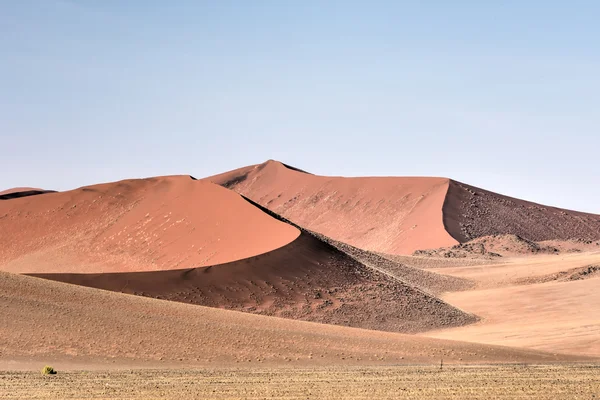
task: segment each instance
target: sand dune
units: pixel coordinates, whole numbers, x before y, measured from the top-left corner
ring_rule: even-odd
[[[390,254],[410,254],[416,250],[447,247],[483,236],[513,234],[532,241],[580,239],[600,240],[600,216],[555,208],[507,197],[445,178],[386,177],[352,178],[318,176],[302,172],[275,161],[269,161],[263,164],[242,168],[206,179],[232,189],[306,228],[363,249]]]
[[[451,294],[445,297],[451,303],[476,313],[484,318],[484,322],[468,328],[460,328],[426,334],[433,337],[464,340],[482,343],[495,344],[590,356],[600,357],[600,320],[597,313],[600,308],[600,295],[598,290],[599,278],[569,282],[555,282]]]
[[[27,273],[92,272],[161,270],[187,268],[223,263],[255,256],[283,246],[294,240],[301,233],[296,228],[278,221],[250,205],[237,194],[213,184],[194,180],[188,176],[172,176],[110,183],[85,187],[71,191],[19,198],[0,202],[0,270]]]
[[[564,272],[580,270],[592,265],[600,265],[600,252],[593,252],[579,253],[556,255],[542,255],[534,257],[516,257],[505,259],[501,258],[502,262],[474,266],[431,268],[429,271],[466,279],[475,283],[478,288],[483,289],[522,285],[529,283],[537,283],[543,281],[548,281],[548,277]]]
[[[438,271],[475,281],[479,289],[471,291],[447,294],[442,297],[451,304],[479,315],[483,320],[472,326],[427,333],[427,337],[452,338],[483,343],[504,345],[600,357],[600,319],[597,314],[600,309],[600,274],[600,253],[586,253],[561,256],[543,256],[513,259],[503,264],[456,268],[445,268]]]
[[[409,276],[414,280],[406,283],[372,269],[319,239],[305,232],[291,243],[276,250],[244,260],[214,266],[181,270],[123,273],[81,274],[36,274],[35,276],[86,286],[188,303],[302,320],[397,332],[417,332],[444,327],[458,326],[474,322],[476,318],[444,303],[437,298],[411,285],[417,276]]]
[[[86,187],[72,191],[11,200],[0,204],[0,225],[3,246],[0,250],[0,270],[25,273],[54,280],[122,292],[201,305],[304,320],[397,332],[418,332],[443,327],[459,326],[476,321],[474,317],[444,303],[412,280],[380,273],[307,232],[301,233],[301,228],[286,223],[266,209],[262,209],[234,192],[205,181],[197,181],[185,176],[125,181]],[[413,269],[415,277],[428,274]]]
[[[51,193],[55,191],[41,189],[37,188],[23,187],[17,187],[1,191],[0,192],[0,200],[8,200],[16,198],[31,196],[40,194]]]
[[[448,180],[440,178],[409,178],[402,177],[350,178],[318,176],[292,169],[276,161],[269,161],[263,164],[244,168],[206,179],[236,191],[305,228],[363,249],[388,253],[410,253],[420,248],[450,246],[458,242],[445,230],[442,222],[442,207],[448,187]]]
[[[0,368],[14,369],[20,365],[48,362],[60,370],[74,363],[88,367],[113,363],[117,366],[144,365],[154,367],[180,365],[234,365],[238,362],[283,365],[387,364],[416,363],[437,364],[442,356],[445,363],[534,362],[575,361],[583,357],[554,355],[542,352],[434,339],[253,315],[116,293],[6,273],[0,273],[0,347]]]
[[[28,190],[8,192],[0,203],[0,270],[28,274],[37,277],[0,273],[0,316],[5,323],[1,328],[0,358],[14,361],[52,357],[89,362],[162,362],[227,365],[238,362],[352,364],[391,362],[424,363],[443,359],[449,362],[538,362],[583,360],[587,354],[600,357],[597,335],[600,326],[594,313],[599,307],[596,290],[600,268],[594,253],[551,256],[502,260],[452,260],[439,257],[410,257],[402,255],[422,249],[458,246],[469,254],[479,244],[513,253],[532,248],[541,254],[555,254],[551,243],[575,243],[574,251],[587,251],[600,238],[600,216],[557,209],[513,199],[443,178],[349,178],[316,176],[274,161],[198,181],[188,176],[148,178],[90,186],[67,192],[19,196]],[[425,333],[430,336],[466,340],[474,343],[447,342],[427,337],[403,336],[396,332]],[[536,349],[527,351],[488,345],[505,344]],[[462,291],[444,294],[444,302],[435,296],[450,291]],[[564,352],[574,356],[556,356]]]
[[[600,215],[585,213],[538,204],[502,195],[451,180],[449,186],[446,201],[444,207],[444,224],[451,235],[457,240],[461,242],[484,236],[504,234],[517,235],[530,241],[565,240],[573,239],[594,240],[600,239]]]

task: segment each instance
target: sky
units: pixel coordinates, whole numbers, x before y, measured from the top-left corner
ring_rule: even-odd
[[[265,0],[164,1],[138,0],[0,0],[0,190],[20,186],[65,190],[96,183],[156,175],[187,174],[200,178],[273,158],[316,174],[342,176],[443,176],[511,196],[565,208],[600,213],[600,23],[600,1],[541,1],[415,0],[411,1]]]

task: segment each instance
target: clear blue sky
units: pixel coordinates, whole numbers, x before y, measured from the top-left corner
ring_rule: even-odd
[[[62,190],[117,179],[183,173],[201,177],[272,158],[323,175],[405,175],[444,176],[513,196],[557,206],[600,213],[600,1],[432,1],[268,1],[0,0],[0,188],[31,186]]]

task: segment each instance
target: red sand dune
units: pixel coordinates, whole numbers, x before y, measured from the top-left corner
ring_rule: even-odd
[[[37,277],[85,286],[181,302],[315,322],[397,332],[417,332],[444,327],[459,326],[477,321],[475,317],[450,306],[437,298],[413,286],[367,267],[358,261],[316,237],[304,232],[296,240],[285,246],[267,253],[239,261],[213,266],[180,270],[123,273],[83,274],[31,274]]]
[[[478,237],[507,234],[516,235],[531,241],[566,240],[584,240],[591,241],[600,239],[600,215],[580,212],[542,205],[502,195],[451,180],[444,206],[444,223],[449,233],[461,243]]]
[[[0,203],[0,269],[19,273],[102,272],[160,270],[197,267],[229,262],[265,253],[290,243],[300,234],[298,229],[276,220],[250,204],[234,192],[204,181],[197,181],[188,176],[173,176],[116,182],[85,187],[71,191],[11,199]]]
[[[16,199],[0,203],[0,269],[86,286],[189,303],[326,323],[393,331],[414,332],[475,322],[476,318],[444,303],[421,289],[373,270],[322,240],[276,218],[236,193],[206,181],[197,181],[185,176],[123,181],[81,188],[73,191]]]
[[[380,177],[368,178],[350,178],[317,176],[295,170],[275,161],[270,161],[263,164],[244,168],[209,178],[213,182],[229,187],[301,226],[363,249],[389,253],[409,253],[431,243],[438,247],[455,245],[457,241],[445,230],[442,221],[442,207],[448,186],[448,181],[441,178]]]
[[[530,240],[575,239],[594,240],[600,238],[600,215],[582,213],[544,206],[507,197],[444,178],[400,177],[370,177],[353,178],[316,176],[271,160],[263,164],[245,167],[205,179],[232,189],[303,227],[363,249],[392,254],[410,254],[416,250],[451,246],[477,237],[498,234],[515,234]]]
[[[42,189],[26,187],[14,187],[16,188],[5,189],[7,190],[0,191],[0,195],[12,194],[15,193],[31,191],[43,191]]]
[[[0,192],[0,200],[7,200],[15,198],[24,197],[41,194],[54,192],[53,191],[36,188],[24,187],[17,187],[1,191]]]

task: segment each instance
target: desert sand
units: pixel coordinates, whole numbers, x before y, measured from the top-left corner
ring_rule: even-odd
[[[172,176],[116,182],[85,187],[71,191],[12,199],[0,202],[0,270],[23,273],[52,273],[77,272],[84,273],[181,269],[229,262],[262,254],[292,242],[301,233],[297,229],[274,219],[249,204],[238,195],[221,187],[186,176]]]
[[[448,363],[511,362],[550,362],[586,360],[581,356],[557,355],[539,351],[443,340],[402,334],[374,331],[269,317],[117,293],[7,273],[0,273],[0,334],[3,339],[0,345],[1,369],[14,370],[20,366],[30,367],[32,362],[51,362],[54,367],[63,370],[84,365],[117,366],[145,366],[149,367],[202,365],[225,366],[239,363],[311,365],[409,364],[437,364],[442,357]]]
[[[90,398],[97,399],[120,398],[145,400],[152,399],[258,399],[271,398],[294,399],[447,399],[452,400],[475,399],[513,399],[517,398],[546,400],[563,399],[595,399],[600,389],[600,382],[597,378],[599,369],[596,365],[561,365],[536,366],[515,365],[475,366],[445,366],[442,371],[437,367],[413,366],[380,366],[358,367],[348,366],[291,368],[280,367],[274,368],[254,367],[229,369],[219,368],[148,370],[64,372],[52,377],[44,377],[32,372],[0,372],[0,399],[9,399]]]
[[[243,260],[212,266],[180,270],[122,273],[66,274],[33,274],[38,277],[103,289],[201,305],[302,320],[388,331],[413,333],[442,327],[457,326],[474,322],[476,318],[445,303],[432,294],[432,287],[437,288],[435,274],[407,268],[392,276],[378,271],[323,241],[304,231],[300,237],[291,243],[273,251]],[[450,278],[442,281],[443,287],[450,287]]]
[[[381,177],[373,178],[349,178],[318,176],[299,171],[276,161],[269,161],[263,164],[243,168],[206,179],[236,191],[303,227],[340,241],[367,250],[396,254],[409,254],[418,249],[448,246],[458,243],[444,228],[442,221],[442,207],[448,187],[448,180],[441,178]]]
[[[271,160],[262,164],[246,167],[211,177],[206,179],[236,191],[305,228],[362,249],[396,255],[406,255],[418,250],[447,247],[483,236],[513,234],[532,241],[580,239],[600,240],[600,216],[547,206],[512,198],[474,187],[446,178],[400,177],[370,177],[352,178],[319,176],[310,174]]]
[[[39,192],[43,192],[44,190],[43,189],[27,187],[14,187],[16,188],[12,188],[0,191],[0,196],[6,195],[23,192],[30,192],[34,191]]]
[[[452,338],[482,343],[499,344],[557,352],[600,357],[600,290],[600,252],[551,256],[539,256],[513,259],[503,264],[438,269],[442,273],[473,280],[478,288],[474,290],[444,294],[443,298],[451,304],[474,313],[482,318],[481,322],[466,327],[426,333],[429,337]]]
[[[0,200],[7,200],[17,198],[37,195],[42,194],[55,192],[54,191],[41,189],[37,188],[23,187],[17,187],[15,188],[7,189],[0,192]]]
[[[598,388],[594,380],[600,358],[600,247],[600,217],[517,200],[444,178],[348,178],[316,176],[273,160],[201,180],[186,176],[155,177],[95,185],[60,193],[24,188],[0,194],[0,272],[0,370],[29,371],[48,363],[60,371],[105,370],[94,376],[72,372],[55,377],[37,377],[27,372],[0,372],[0,398],[19,398],[30,387],[32,396],[109,397],[132,391],[158,397],[175,393],[219,398],[224,392],[206,392],[208,386],[191,383],[218,380],[233,397],[248,397],[266,387],[278,395],[293,397],[329,397],[346,392],[356,398],[433,396],[438,398],[497,397],[509,392],[559,394],[574,398],[592,395]],[[514,364],[544,364],[535,368]],[[195,371],[205,376],[194,381]]]

